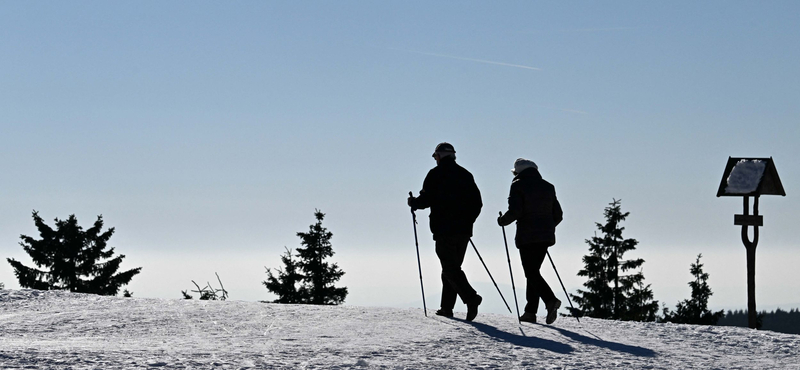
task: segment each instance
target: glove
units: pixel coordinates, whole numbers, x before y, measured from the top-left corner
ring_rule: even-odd
[[[500,216],[497,218],[497,222],[499,226],[505,226],[502,222],[502,216]]]
[[[412,210],[416,210],[416,209],[413,204],[413,203],[416,199],[412,196],[409,196],[407,202],[408,206],[411,207]]]

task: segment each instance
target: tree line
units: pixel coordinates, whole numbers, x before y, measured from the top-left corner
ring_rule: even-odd
[[[793,309],[787,312],[779,308],[770,312],[764,311],[758,312],[757,328],[760,329],[792,334],[800,334],[800,309]],[[721,317],[717,324],[721,326],[729,326],[748,327],[748,310],[737,310],[733,311],[729,310],[725,315]]]

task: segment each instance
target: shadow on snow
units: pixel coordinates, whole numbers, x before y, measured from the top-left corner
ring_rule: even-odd
[[[622,352],[637,356],[646,357],[656,357],[656,352],[650,349],[642,347],[607,341],[603,340],[596,336],[593,338],[586,336],[564,329],[552,326],[537,324],[538,327],[557,331],[561,334],[573,340],[586,345],[590,345],[618,352]]]
[[[472,322],[462,321],[473,326],[480,331],[493,338],[519,346],[523,347],[543,349],[562,354],[569,354],[575,350],[570,345],[546,339],[527,336],[509,333],[498,329],[492,326],[476,322]],[[455,319],[461,321],[463,320]]]
[[[520,326],[521,335],[506,332],[489,325],[476,322],[470,322],[462,321],[473,326],[477,329],[490,337],[522,347],[543,349],[562,354],[568,354],[574,351],[574,348],[568,344],[542,338],[527,336]],[[595,338],[590,337],[564,329],[556,327],[537,324],[533,324],[541,328],[553,330],[558,332],[562,335],[572,340],[583,344],[642,357],[656,357],[656,352],[647,348],[602,340],[599,337]]]

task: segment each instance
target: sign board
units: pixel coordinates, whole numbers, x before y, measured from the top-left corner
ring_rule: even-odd
[[[779,177],[772,158],[737,158],[729,157],[718,191],[717,197],[726,196],[741,196],[778,195],[785,196],[786,194]]]

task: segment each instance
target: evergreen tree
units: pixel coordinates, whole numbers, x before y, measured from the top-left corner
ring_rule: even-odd
[[[659,302],[652,300],[653,295],[649,285],[644,285],[644,277],[640,267],[645,263],[643,259],[624,260],[625,253],[634,250],[639,241],[632,239],[623,239],[622,234],[624,227],[619,226],[630,214],[621,210],[621,201],[614,199],[604,211],[606,224],[596,223],[597,228],[602,232],[602,236],[595,236],[585,242],[589,245],[589,254],[583,257],[585,267],[577,273],[589,279],[583,284],[588,290],[578,290],[578,294],[572,296],[579,308],[571,311],[573,315],[612,319],[650,321],[654,321]],[[640,269],[637,273],[625,275],[626,271]]]
[[[713,294],[707,282],[710,274],[703,272],[703,264],[699,263],[703,254],[698,254],[695,263],[691,264],[690,269],[690,273],[694,276],[694,280],[688,283],[691,288],[691,298],[678,303],[674,314],[670,312],[667,308],[664,308],[664,321],[676,323],[681,323],[707,325],[716,325],[720,318],[724,317],[724,311],[711,312],[708,308],[708,299]]]
[[[316,304],[342,304],[348,292],[346,287],[337,288],[333,285],[345,274],[336,263],[330,264],[324,260],[334,255],[331,243],[332,233],[321,225],[325,214],[315,209],[316,224],[310,226],[307,233],[298,232],[297,236],[301,238],[303,247],[297,249],[300,260],[298,264],[304,276],[304,282],[300,290],[300,294],[307,299],[307,303]]]
[[[346,287],[335,287],[334,284],[345,274],[336,263],[329,263],[324,260],[334,255],[331,243],[332,233],[321,225],[325,215],[320,210],[315,210],[316,223],[310,226],[308,233],[298,232],[297,236],[301,238],[302,247],[296,248],[298,260],[294,260],[289,250],[281,258],[284,265],[284,270],[278,270],[277,277],[267,268],[268,277],[267,281],[262,282],[269,290],[279,296],[275,303],[292,303],[325,304],[334,305],[343,303],[348,292]]]
[[[268,267],[267,272],[268,276],[267,280],[262,282],[270,292],[275,294],[279,297],[273,303],[303,303],[303,299],[298,289],[298,285],[302,282],[303,276],[298,271],[298,265],[290,251],[287,247],[285,254],[281,255],[281,260],[284,265],[284,269],[277,269],[277,275],[274,275]]]
[[[624,312],[621,318],[623,320],[652,322],[658,319],[657,314],[659,306],[658,301],[653,300],[654,296],[649,284],[645,285],[643,273],[641,270],[638,274],[630,275],[631,286]]]
[[[141,267],[118,273],[117,272],[125,255],[114,256],[114,248],[108,248],[107,244],[116,229],[110,228],[102,233],[103,223],[102,216],[98,216],[97,220],[92,227],[84,231],[73,214],[66,220],[55,219],[55,229],[45,224],[42,218],[34,210],[33,219],[42,239],[36,239],[22,234],[20,244],[29,255],[37,268],[28,267],[11,258],[7,259],[13,268],[21,287],[43,290],[68,290],[73,292],[88,293],[103,295],[117,295],[121,286],[128,284],[133,277],[141,271]]]

